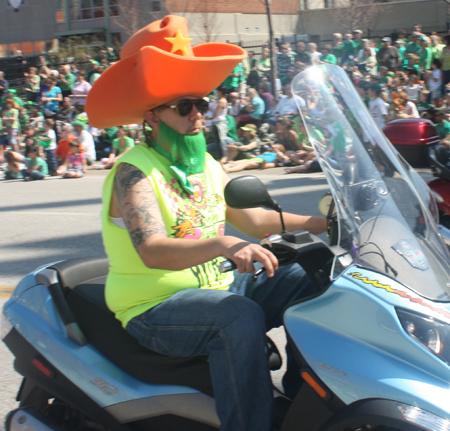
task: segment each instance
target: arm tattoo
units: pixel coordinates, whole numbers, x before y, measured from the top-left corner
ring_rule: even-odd
[[[156,195],[149,181],[143,172],[134,166],[127,163],[122,163],[117,170],[114,182],[114,186],[120,209],[131,238],[133,244],[136,250],[144,242],[153,235],[158,234],[167,235]]]

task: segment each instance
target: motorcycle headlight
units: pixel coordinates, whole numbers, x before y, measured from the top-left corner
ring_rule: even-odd
[[[403,328],[413,339],[425,347],[437,356],[443,361],[450,365],[450,325],[439,321],[431,317],[396,308],[396,311]]]
[[[399,410],[407,421],[414,423],[423,427],[426,429],[434,431],[450,431],[450,421],[437,416],[433,414],[416,407],[404,404],[398,404],[397,406]]]

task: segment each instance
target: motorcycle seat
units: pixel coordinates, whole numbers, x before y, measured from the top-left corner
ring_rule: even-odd
[[[95,258],[91,257],[67,260],[54,264],[50,267],[58,272],[58,277],[65,294],[67,303],[77,323],[88,341],[113,363],[132,376],[142,381],[150,383],[188,386],[198,390],[213,397],[213,392],[207,356],[202,356],[183,358],[176,358],[159,354],[144,347],[124,329],[119,321],[106,305],[104,294],[105,285],[109,264],[107,258]],[[275,344],[267,336],[270,370],[278,370],[281,366],[281,357]]]
[[[203,356],[183,358],[175,358],[159,354],[144,347],[124,329],[113,313],[108,309],[104,297],[106,275],[86,281],[72,288],[67,295],[67,302],[79,326],[89,342],[116,365],[135,378],[148,383],[178,385],[191,387],[213,397],[212,385],[207,357]]]
[[[444,146],[440,145],[436,145],[430,149],[429,155],[431,165],[435,174],[436,175],[450,181],[450,153]]]

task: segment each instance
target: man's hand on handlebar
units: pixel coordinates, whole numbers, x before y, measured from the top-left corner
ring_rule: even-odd
[[[242,240],[238,238],[229,236],[222,237],[223,245],[223,251],[222,255],[235,263],[239,273],[251,273],[255,272],[254,262],[260,262],[266,270],[268,277],[273,277],[275,270],[278,269],[279,264],[277,259],[271,251],[257,244],[253,244]]]

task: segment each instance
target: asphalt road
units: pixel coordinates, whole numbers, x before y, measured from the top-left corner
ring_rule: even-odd
[[[2,229],[0,236],[0,307],[7,299],[9,293],[21,278],[41,265],[55,261],[84,256],[104,255],[104,251],[101,238],[100,214],[101,206],[101,191],[106,172],[89,170],[87,176],[81,179],[65,180],[55,177],[47,178],[43,181],[27,182],[17,181],[0,181],[0,217]],[[319,215],[318,202],[321,196],[328,190],[328,186],[322,174],[301,175],[297,174],[286,175],[281,167],[272,170],[247,172],[259,177],[285,211],[300,214]],[[12,364],[13,358],[4,344],[0,342],[0,425],[6,413],[18,405],[14,400],[21,380],[20,376],[14,372]],[[272,336],[281,348],[285,342],[283,330],[275,330]],[[230,235],[244,236],[228,226],[226,232]],[[278,385],[284,369],[274,374],[274,380]]]

